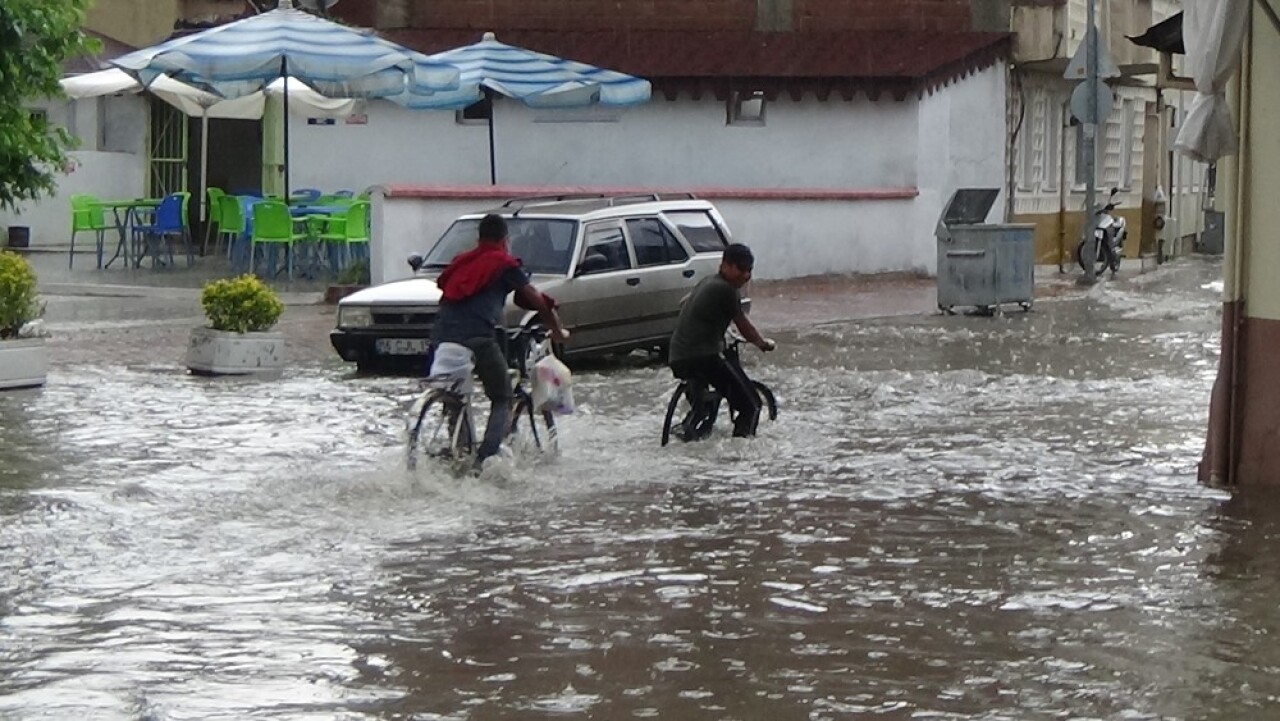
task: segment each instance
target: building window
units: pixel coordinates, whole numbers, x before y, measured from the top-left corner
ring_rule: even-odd
[[[1062,107],[1055,99],[1051,98],[1047,104],[1044,120],[1045,154],[1045,166],[1044,187],[1049,190],[1057,190],[1059,184],[1062,136],[1063,131],[1062,120]]]
[[[727,124],[745,126],[765,126],[766,99],[762,90],[745,92],[733,92],[729,100]]]
[[[483,125],[488,123],[492,115],[492,97],[487,95],[480,100],[460,110],[456,111],[455,120],[457,124],[469,125],[478,124]]]
[[[1133,99],[1125,99],[1122,104],[1121,116],[1120,159],[1119,188],[1128,189],[1132,188],[1134,155],[1135,115],[1135,103]]]

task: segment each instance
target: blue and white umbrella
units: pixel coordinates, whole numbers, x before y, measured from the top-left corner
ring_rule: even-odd
[[[135,76],[146,86],[161,74],[231,99],[256,92],[275,79],[286,76],[296,77],[328,97],[387,97],[407,92],[427,94],[459,88],[460,70],[377,36],[373,31],[345,26],[294,8],[292,0],[282,0],[278,9],[141,49],[110,61]]]
[[[650,100],[652,86],[647,80],[627,74],[502,43],[489,31],[480,42],[427,56],[429,60],[456,66],[461,72],[458,90],[430,94],[419,88],[390,99],[408,108],[462,108],[479,101],[491,93],[499,94],[535,108],[565,108],[595,105],[618,107],[640,104]],[[493,152],[493,113],[491,107],[489,115],[491,182],[496,182]]]
[[[371,98],[450,91],[459,88],[459,69],[379,37],[372,31],[345,26],[294,8],[292,0],[281,0],[280,8],[132,52],[110,61],[148,86],[163,75],[229,99],[254,93],[280,77],[300,79],[326,97]],[[288,95],[286,91],[285,162],[288,166]],[[287,169],[284,182],[288,193]]]

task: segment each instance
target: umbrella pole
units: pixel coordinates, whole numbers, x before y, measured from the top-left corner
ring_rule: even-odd
[[[484,94],[486,99],[489,103],[488,122],[488,135],[491,185],[496,185],[495,143],[494,138],[494,96],[491,90],[485,87]]]
[[[204,242],[201,247],[201,257],[206,254],[210,232],[209,197],[207,191],[207,181],[208,149],[209,145],[208,138],[209,125],[208,110],[207,106],[202,106],[201,143],[200,199],[199,197],[202,220],[205,226]]]
[[[282,58],[282,66],[281,73],[284,80],[284,91],[283,96],[284,118],[283,136],[284,140],[284,199],[287,204],[290,194],[290,123],[289,100],[289,90],[287,64],[287,59]]]

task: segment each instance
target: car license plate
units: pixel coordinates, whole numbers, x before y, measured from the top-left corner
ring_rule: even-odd
[[[429,339],[421,338],[381,338],[375,340],[375,351],[381,355],[426,355],[429,348]]]

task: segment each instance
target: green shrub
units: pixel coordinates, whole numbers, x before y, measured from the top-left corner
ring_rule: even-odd
[[[213,330],[242,333],[268,330],[276,324],[284,309],[284,305],[273,290],[255,276],[247,274],[234,278],[211,281],[204,286],[201,302]]]
[[[338,283],[342,285],[370,285],[370,265],[367,259],[361,258],[353,261],[346,266],[338,278]]]
[[[36,299],[36,276],[27,260],[18,254],[6,251],[0,251],[0,339],[16,336],[20,328],[26,323],[41,316],[42,309]]]

